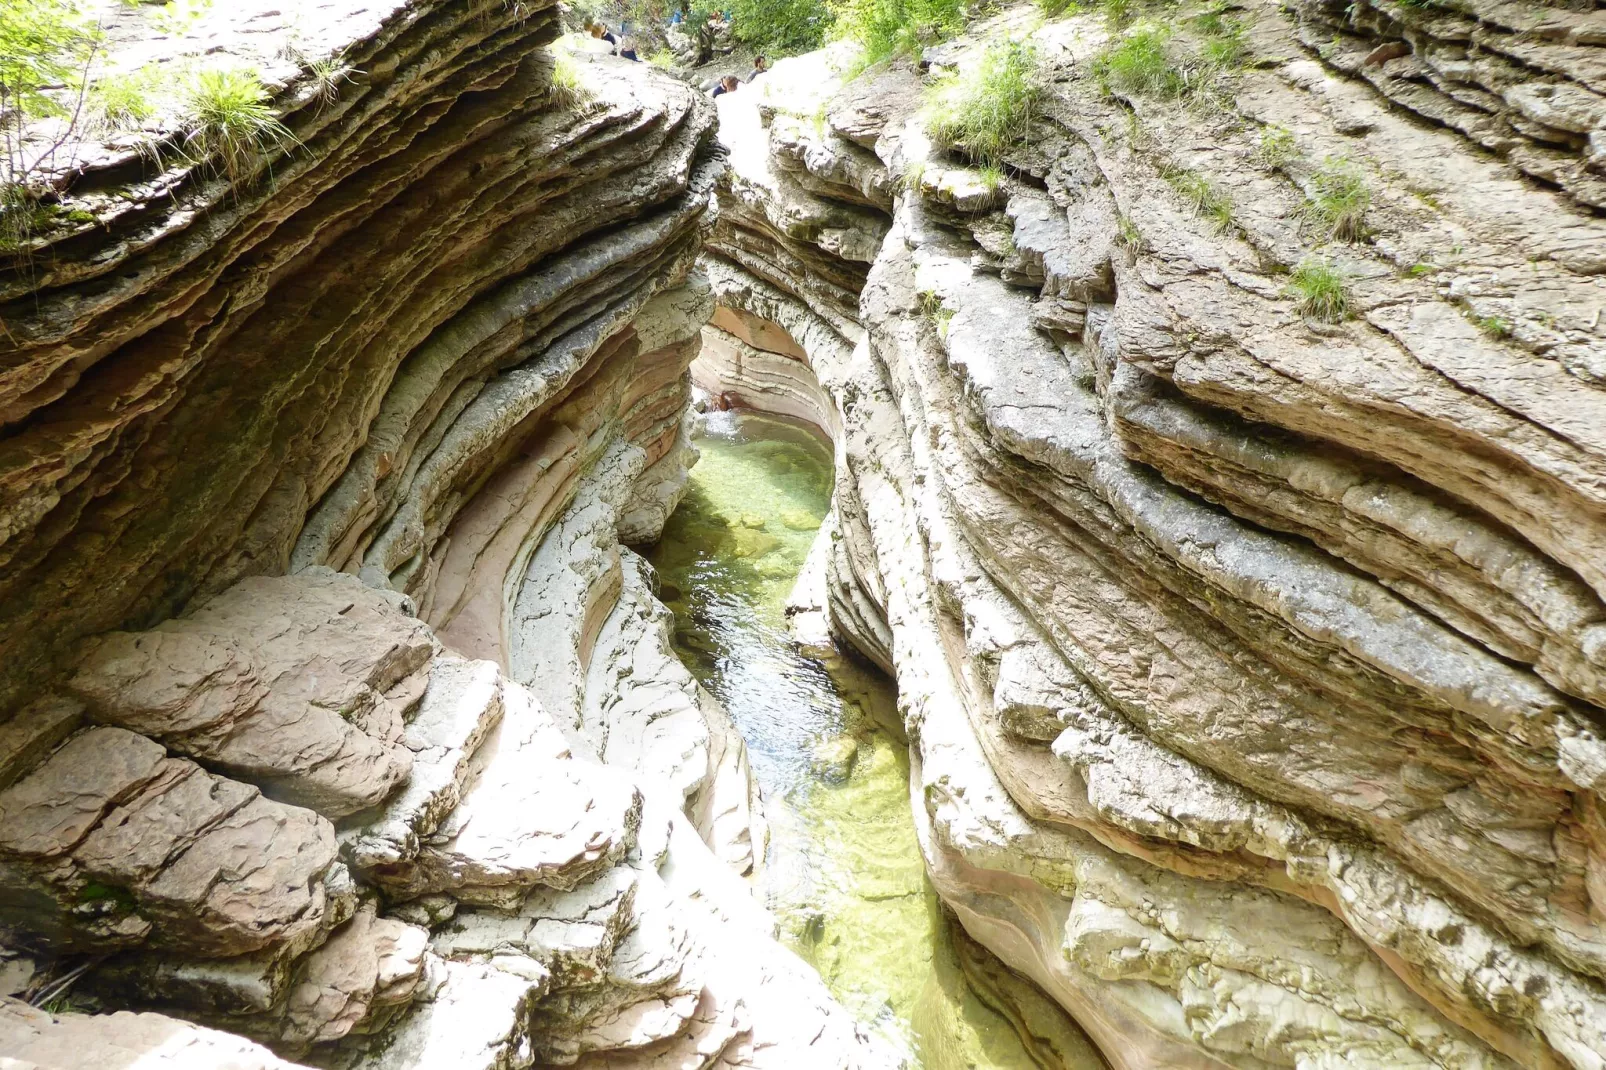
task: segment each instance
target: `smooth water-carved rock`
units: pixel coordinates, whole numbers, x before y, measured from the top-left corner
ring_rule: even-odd
[[[984,31],[1033,37],[1048,86],[1030,137],[1005,157],[1021,177],[991,184],[925,139],[909,71],[863,80],[833,98],[812,59],[773,72],[769,97],[823,105],[823,129],[763,114],[723,127],[736,164],[706,267],[723,309],[790,333],[832,406],[840,462],[825,600],[838,634],[895,672],[918,766],[913,795],[931,876],[970,933],[1070,1009],[1114,1065],[1599,1065],[1606,962],[1599,910],[1601,742],[1595,628],[1605,618],[1591,552],[1597,451],[1585,414],[1598,407],[1599,220],[1570,200],[1493,168],[1463,139],[1400,116],[1356,72],[1409,109],[1413,63],[1452,63],[1451,37],[1480,72],[1435,83],[1455,94],[1482,77],[1503,97],[1483,110],[1550,147],[1540,154],[1507,138],[1497,150],[1590,204],[1586,135],[1590,83],[1586,14],[1444,13],[1439,8],[1321,10],[1256,8],[1249,47],[1259,63],[1229,77],[1228,120],[1115,89],[1113,101],[1088,73],[1106,32],[1080,16],[1038,28],[1005,14]],[[1342,154],[1367,176],[1369,242],[1325,250],[1345,271],[1357,318],[1331,328],[1302,321],[1277,274],[1307,255],[1304,201],[1316,171]],[[831,203],[857,203],[846,140],[907,177],[849,323],[831,289],[859,260],[775,218],[828,219]],[[784,347],[715,339],[706,378],[784,366]],[[1181,173],[1202,175],[1232,208],[1230,229],[1201,218],[1171,190]],[[752,164],[771,141],[821,207],[797,209],[798,185]],[[929,57],[945,68],[979,57],[981,31]],[[1354,38],[1367,32],[1406,46],[1362,61]],[[1289,153],[1270,161],[1259,139],[1281,128]],[[1573,67],[1499,69],[1514,54]]]
[[[318,12],[318,56],[290,51],[291,19],[256,2],[207,10],[192,33],[140,34],[146,10],[115,13],[114,56],[249,58],[270,68],[271,107],[293,134],[230,175],[111,145],[62,182],[67,201],[98,211],[98,226],[43,236],[38,272],[0,267],[0,392],[9,434],[0,456],[0,647],[0,908],[11,984],[66,991],[78,1011],[159,1008],[164,1014],[51,1015],[0,1007],[29,1037],[0,1054],[71,1068],[128,1057],[187,1065],[285,1066],[255,1046],[179,1022],[180,1017],[246,1035],[321,1066],[527,1067],[538,1057],[741,1065],[893,1066],[773,935],[728,866],[752,866],[758,806],[739,739],[675,662],[645,573],[622,583],[623,540],[653,539],[678,500],[693,453],[685,433],[690,364],[712,307],[709,285],[691,270],[712,221],[714,105],[648,65],[578,57],[587,104],[551,92],[555,5],[410,2]],[[628,754],[623,737],[654,716],[648,694],[672,697],[696,747]],[[603,764],[576,732],[583,709],[620,726],[618,765]],[[630,650],[662,678],[603,694]],[[333,59],[353,72],[318,89],[306,59]]]

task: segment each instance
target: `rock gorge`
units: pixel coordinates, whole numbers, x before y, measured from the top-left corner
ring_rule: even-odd
[[[1606,10],[1466,0],[1234,6],[1246,55],[1224,91],[1191,104],[1112,79],[1103,13],[998,12],[908,61],[847,77],[842,45],[789,60],[718,102],[647,64],[586,61],[579,91],[553,84],[557,8],[498,0],[228,6],[206,37],[156,39],[113,15],[113,57],[232,56],[259,65],[291,137],[226,172],[114,144],[85,148],[69,202],[95,221],[63,228],[0,274],[0,1057],[22,1066],[885,1066],[901,1061],[776,938],[743,879],[764,864],[764,817],[740,735],[671,649],[651,569],[626,546],[652,543],[695,461],[694,381],[716,404],[778,413],[819,427],[837,453],[832,511],[794,600],[799,631],[828,631],[894,680],[911,750],[911,809],[931,882],[971,938],[1057,1003],[1115,1067],[1606,1067]],[[1043,89],[1028,133],[987,169],[929,135],[934,80],[984,63],[993,41],[1029,41]],[[1322,242],[1309,206],[1333,167],[1364,173],[1369,202],[1360,241]],[[1301,316],[1293,279],[1317,246],[1347,285],[1351,317]],[[331,95],[289,45],[309,39],[355,73]]]

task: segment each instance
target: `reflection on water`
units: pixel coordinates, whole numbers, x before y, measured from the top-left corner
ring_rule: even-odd
[[[722,700],[746,739],[771,824],[771,844],[760,888],[783,925],[782,939],[817,967],[835,994],[860,1018],[895,1038],[925,1070],[1059,1066],[1059,1059],[1032,1058],[1010,1024],[983,1003],[962,972],[964,934],[953,931],[925,877],[909,810],[907,751],[889,681],[852,660],[806,656],[790,641],[782,607],[829,505],[833,463],[828,445],[811,429],[756,415],[711,415],[686,497],[650,556],[662,579],[661,597],[677,615],[677,651],[706,688]]]

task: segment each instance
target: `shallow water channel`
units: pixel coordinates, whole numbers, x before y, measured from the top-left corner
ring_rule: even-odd
[[[988,1006],[985,975],[991,966],[943,911],[924,873],[909,807],[909,762],[890,680],[848,657],[812,657],[791,641],[783,606],[829,505],[833,457],[828,443],[812,429],[760,415],[711,414],[686,496],[649,557],[661,576],[661,598],[676,613],[676,649],[700,682],[723,702],[746,739],[770,824],[770,844],[758,888],[780,920],[782,940],[817,967],[831,989],[851,1011],[909,1052],[911,1066],[940,1070],[1068,1065],[1035,1042],[1036,1059],[1011,1023]]]

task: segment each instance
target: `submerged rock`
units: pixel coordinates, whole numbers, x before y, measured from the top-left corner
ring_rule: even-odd
[[[842,783],[850,778],[858,755],[858,743],[851,735],[844,735],[817,742],[811,752],[811,772],[815,777],[828,783]]]

